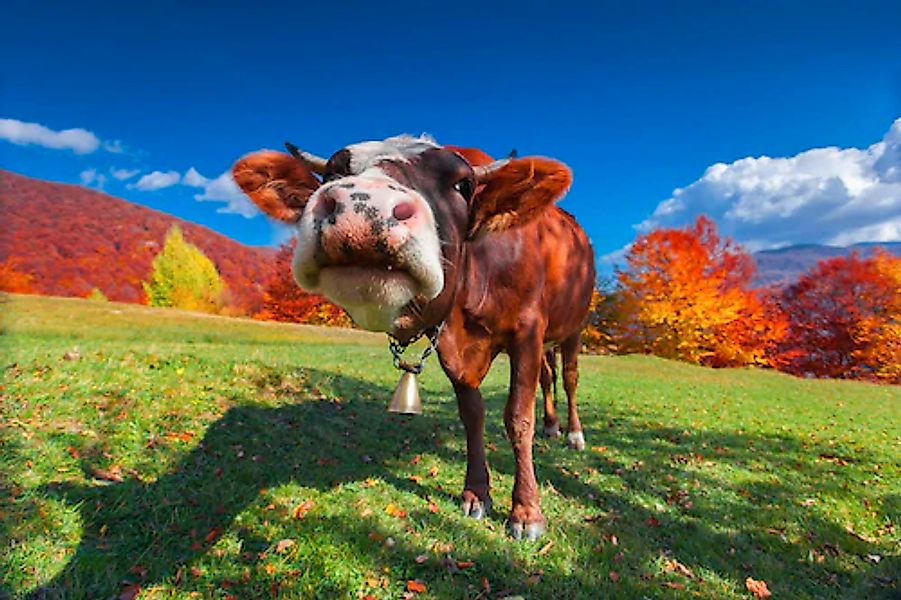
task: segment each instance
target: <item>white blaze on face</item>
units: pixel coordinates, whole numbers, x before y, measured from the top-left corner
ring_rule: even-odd
[[[444,285],[441,250],[436,221],[428,201],[417,191],[403,186],[374,165],[381,160],[405,161],[426,149],[437,147],[431,140],[403,136],[379,142],[367,142],[350,146],[350,175],[325,184],[311,196],[298,225],[298,243],[293,262],[295,278],[302,288],[322,294],[345,309],[359,326],[375,331],[391,331],[402,309],[419,294],[430,300],[439,295]],[[395,208],[403,204],[412,208],[412,215],[398,218]],[[323,206],[336,206],[332,214]]]

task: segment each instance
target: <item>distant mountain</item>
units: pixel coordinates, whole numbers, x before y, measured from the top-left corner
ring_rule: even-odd
[[[862,256],[869,256],[875,247],[880,247],[893,254],[901,256],[901,242],[884,242],[880,243],[861,243],[846,247],[811,244],[789,246],[780,249],[759,251],[753,255],[757,264],[757,273],[754,284],[759,287],[791,285],[804,273],[809,270],[821,260],[847,255],[854,251],[858,252]]]
[[[112,301],[139,302],[145,298],[141,284],[149,275],[152,258],[160,251],[165,234],[174,223],[180,226],[187,240],[199,247],[215,264],[228,288],[227,304],[245,313],[257,311],[262,299],[262,285],[273,267],[275,249],[249,247],[200,225],[99,192],[74,185],[48,182],[0,170],[0,263],[11,259],[17,271],[31,275],[33,288],[40,294],[64,296],[85,296],[96,286]]]

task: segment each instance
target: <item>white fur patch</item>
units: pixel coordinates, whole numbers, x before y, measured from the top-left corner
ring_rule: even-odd
[[[348,311],[357,324],[371,331],[393,331],[395,321],[403,308],[419,293],[429,300],[438,296],[444,288],[441,247],[435,217],[428,202],[416,191],[403,186],[376,167],[368,167],[357,175],[346,178],[346,182],[354,182],[353,192],[368,192],[367,205],[377,210],[384,219],[390,218],[394,206],[400,202],[413,202],[418,211],[414,219],[394,223],[386,236],[410,236],[396,251],[397,269],[391,270],[363,266],[357,267],[332,267],[320,268],[314,259],[319,245],[313,208],[317,204],[318,196],[327,186],[319,189],[311,198],[298,225],[298,242],[293,261],[294,276],[300,286],[310,291],[319,292]],[[419,147],[432,143],[419,138],[402,138],[410,143],[405,147]],[[369,144],[384,146],[383,141],[356,145],[351,148]]]
[[[370,331],[392,331],[394,322],[402,308],[412,300],[419,287],[412,277],[402,272],[387,272],[379,269],[360,267],[326,267],[320,273],[321,289],[328,298],[341,305],[351,316],[358,325]]]
[[[408,135],[400,135],[381,141],[370,141],[351,145],[347,147],[351,154],[350,169],[353,174],[361,173],[379,161],[389,159],[403,161],[424,151],[438,146],[434,139],[426,135],[417,137]]]
[[[582,431],[578,431],[576,432],[570,432],[567,437],[568,445],[572,448],[578,450],[584,450],[585,446],[585,441],[584,436]]]

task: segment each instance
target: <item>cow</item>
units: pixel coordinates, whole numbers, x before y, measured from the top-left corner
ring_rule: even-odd
[[[536,392],[540,379],[545,393],[545,432],[552,435],[560,430],[548,389],[554,356],[545,357],[549,349],[559,347],[562,358],[563,382],[569,405],[568,438],[570,445],[581,450],[585,443],[576,408],[580,338],[595,280],[594,255],[589,239],[574,217],[554,204],[567,192],[573,178],[567,165],[545,157],[512,157],[497,161],[478,149],[439,145],[432,137],[404,135],[345,146],[326,160],[287,144],[290,154],[265,149],[237,160],[231,172],[236,183],[266,215],[295,226],[298,240],[292,268],[299,286],[322,294],[345,309],[359,326],[370,331],[385,331],[402,345],[440,327],[436,346],[441,365],[453,387],[467,441],[467,467],[461,502],[463,513],[479,520],[491,509],[489,475],[483,438],[485,407],[479,388],[495,357],[502,351],[510,356],[510,389],[504,412],[505,430],[512,444],[516,466],[508,533],[515,539],[536,540],[546,530],[532,458]]]

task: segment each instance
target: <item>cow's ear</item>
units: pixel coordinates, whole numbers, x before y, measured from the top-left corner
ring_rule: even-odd
[[[264,150],[244,156],[232,166],[232,175],[236,183],[265,214],[281,221],[292,223],[298,221],[309,198],[321,183],[305,165],[290,155],[278,151]]]
[[[472,201],[467,238],[471,239],[492,231],[502,231],[526,223],[536,217],[543,209],[561,198],[570,187],[572,179],[571,171],[566,165],[558,161],[541,157],[525,157],[511,160],[508,164],[487,176]]]

